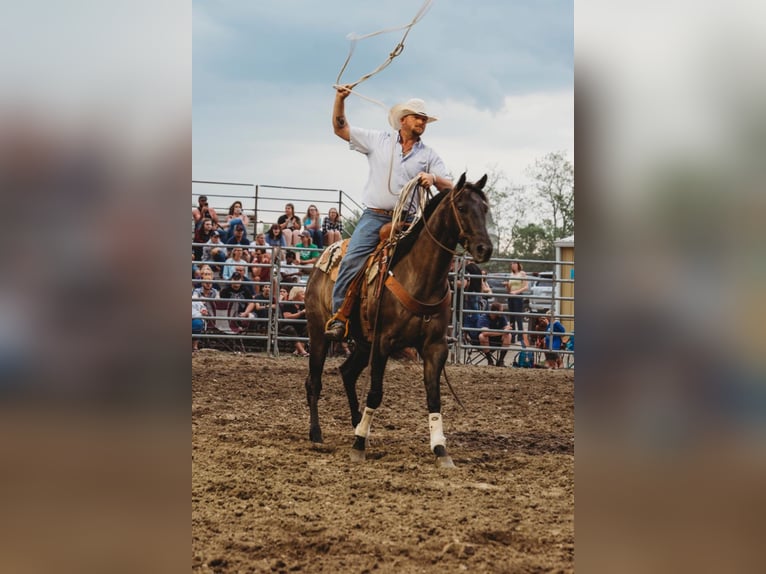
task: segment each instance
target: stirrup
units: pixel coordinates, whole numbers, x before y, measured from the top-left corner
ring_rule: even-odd
[[[343,323],[344,327],[344,332],[342,336],[337,340],[342,341],[348,337],[349,327],[349,321],[343,316],[339,313],[335,313],[325,324],[325,335],[327,335],[330,330],[330,325],[336,321]]]

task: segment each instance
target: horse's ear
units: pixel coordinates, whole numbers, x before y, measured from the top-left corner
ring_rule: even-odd
[[[463,187],[466,181],[466,173],[464,172],[460,177],[457,184],[454,189],[456,190],[454,191],[460,191]]]
[[[480,180],[476,182],[475,186],[479,189],[483,189],[486,184],[488,177],[486,173]]]

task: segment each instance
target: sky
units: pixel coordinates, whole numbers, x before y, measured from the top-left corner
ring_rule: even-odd
[[[193,179],[343,190],[358,201],[367,177],[367,160],[332,133],[331,118],[335,82],[351,47],[348,34],[362,35],[410,23],[423,5],[423,1],[379,0],[209,0],[193,2]],[[574,161],[574,111],[573,2],[566,0],[481,0],[474,2],[455,0],[433,0],[429,10],[407,35],[403,52],[385,69],[356,88],[363,95],[382,102],[385,108],[352,94],[346,101],[346,116],[351,125],[388,130],[387,109],[414,96],[425,100],[428,112],[440,120],[429,125],[422,139],[442,157],[455,179],[465,170],[473,182],[488,172],[499,173],[515,184],[526,182],[525,168],[550,151],[563,151]],[[405,31],[395,31],[358,42],[341,82],[353,82],[383,63]],[[192,193],[204,192],[196,185]]]

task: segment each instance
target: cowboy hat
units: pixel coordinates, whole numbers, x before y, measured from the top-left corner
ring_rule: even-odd
[[[438,120],[438,117],[430,116],[425,110],[425,102],[421,99],[413,98],[403,103],[397,104],[392,107],[389,113],[389,124],[396,130],[398,130],[400,126],[400,119],[407,115],[413,114],[426,117],[426,123],[430,123]]]

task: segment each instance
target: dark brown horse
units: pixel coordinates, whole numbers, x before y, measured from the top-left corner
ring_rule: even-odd
[[[437,194],[428,203],[421,218],[398,244],[391,259],[389,276],[378,298],[367,298],[356,307],[350,319],[349,334],[355,340],[354,353],[339,367],[349,403],[352,424],[355,428],[355,439],[351,452],[353,460],[365,459],[365,445],[374,412],[382,402],[384,370],[390,354],[407,347],[414,347],[423,359],[431,444],[439,466],[454,466],[447,453],[441,415],[440,379],[448,355],[447,332],[450,321],[448,273],[458,242],[467,250],[479,264],[491,258],[493,247],[486,228],[488,208],[486,196],[482,190],[487,180],[486,175],[474,184],[467,182],[464,173],[453,190]],[[322,442],[318,411],[318,402],[322,386],[321,378],[329,343],[324,336],[325,324],[331,316],[332,278],[320,269],[314,267],[308,282],[305,299],[310,343],[309,375],[306,380],[307,397],[310,410],[310,441]],[[371,383],[364,411],[360,414],[355,382],[369,362],[371,369]]]

